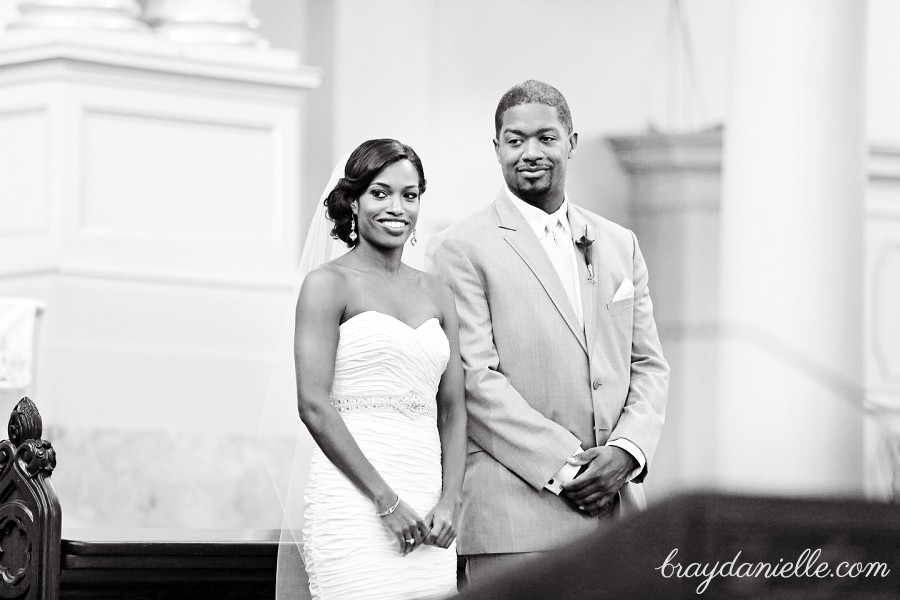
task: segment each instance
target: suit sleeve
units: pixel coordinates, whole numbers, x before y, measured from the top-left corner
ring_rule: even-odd
[[[498,461],[539,491],[553,476],[580,447],[580,441],[569,431],[532,408],[499,370],[500,358],[494,345],[490,305],[482,275],[457,241],[439,235],[429,246],[426,261],[431,271],[445,282],[453,291],[460,320],[460,348],[465,374],[469,437]]]
[[[644,469],[632,480],[639,484],[645,477],[657,445],[664,421],[669,379],[669,367],[663,355],[654,319],[648,284],[648,270],[634,234],[630,232],[633,240],[633,268],[635,295],[632,338],[629,388],[623,411],[609,439],[625,438],[639,447],[646,459]]]

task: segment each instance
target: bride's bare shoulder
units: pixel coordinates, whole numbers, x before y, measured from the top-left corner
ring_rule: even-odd
[[[340,274],[329,262],[318,266],[307,274],[303,280],[303,287],[310,286],[315,287],[332,284],[335,280],[340,278]]]
[[[319,266],[307,274],[301,287],[299,297],[301,304],[315,305],[322,302],[331,303],[344,296],[348,285],[346,268],[336,264],[334,260]]]

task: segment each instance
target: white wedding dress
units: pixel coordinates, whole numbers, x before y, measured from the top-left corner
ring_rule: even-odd
[[[331,399],[364,454],[398,495],[423,518],[439,500],[442,485],[441,450],[436,420],[436,391],[450,354],[449,343],[437,319],[431,319],[414,328],[389,315],[367,310],[341,324]],[[445,549],[422,545],[406,556],[400,554],[398,542],[375,514],[375,506],[327,459],[317,447],[311,458],[305,500],[302,552],[313,598],[325,600],[438,598],[456,591],[456,546]]]

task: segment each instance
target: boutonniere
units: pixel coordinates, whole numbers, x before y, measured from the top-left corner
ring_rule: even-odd
[[[584,227],[584,232],[581,237],[577,239],[575,243],[577,247],[583,255],[588,272],[589,275],[588,280],[594,283],[594,274],[592,262],[592,254],[590,250],[591,246],[594,241],[587,223]]]

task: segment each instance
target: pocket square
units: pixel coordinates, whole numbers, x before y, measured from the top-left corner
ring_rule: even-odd
[[[634,297],[634,287],[631,279],[625,278],[614,295],[612,299],[613,302],[625,299]]]

